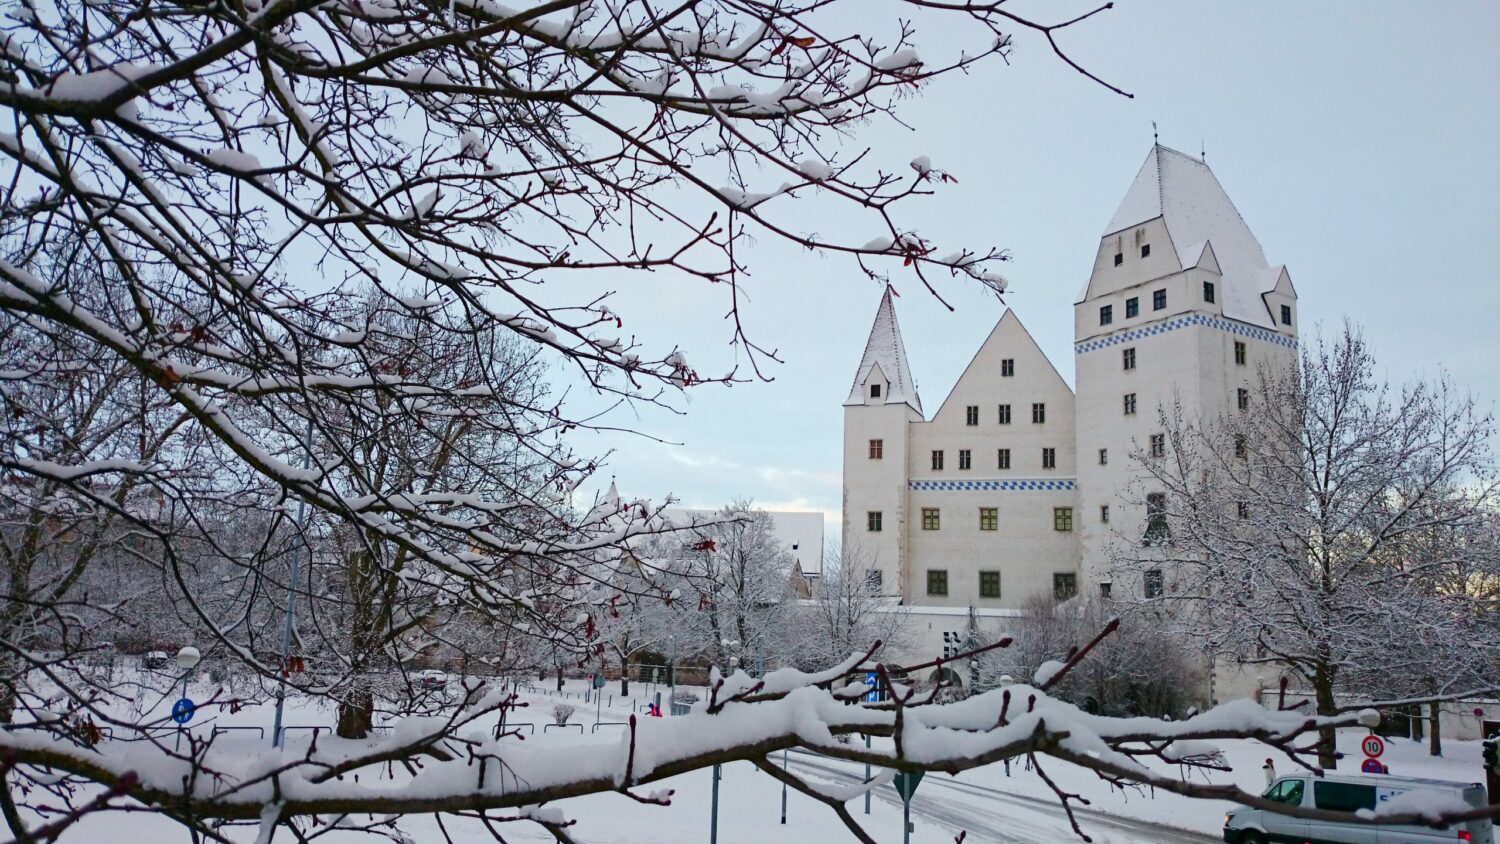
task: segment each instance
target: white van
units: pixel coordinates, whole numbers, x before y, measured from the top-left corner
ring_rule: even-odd
[[[1284,841],[1299,844],[1450,844],[1457,842],[1492,844],[1492,825],[1490,820],[1470,821],[1440,830],[1421,826],[1397,826],[1294,818],[1265,810],[1243,807],[1226,814],[1223,836],[1227,844],[1279,844]],[[1373,810],[1386,801],[1409,792],[1432,793],[1435,800],[1456,798],[1477,809],[1487,804],[1483,785],[1381,775],[1330,774],[1320,777],[1309,774],[1279,777],[1262,796],[1292,806],[1354,813],[1362,809]]]

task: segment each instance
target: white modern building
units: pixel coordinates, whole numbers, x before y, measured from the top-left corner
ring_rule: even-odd
[[[844,407],[843,544],[868,558],[883,590],[912,608],[927,654],[942,648],[942,633],[964,629],[971,607],[986,626],[1002,627],[1004,618],[1037,593],[1116,595],[1154,585],[1111,582],[1110,544],[1140,541],[1162,527],[1155,495],[1131,455],[1165,450],[1158,409],[1175,405],[1197,419],[1245,411],[1257,366],[1291,366],[1297,347],[1296,295],[1284,266],[1269,265],[1258,242],[1204,161],[1155,145],[1100,237],[1091,273],[1075,303],[1075,389],[1071,389],[1013,312],[1007,309],[941,406],[928,417],[912,377],[890,290],[882,299]]]

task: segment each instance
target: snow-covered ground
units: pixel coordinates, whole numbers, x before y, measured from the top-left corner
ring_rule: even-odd
[[[967,842],[1076,841],[1054,795],[1036,774],[1015,763],[1009,776],[1000,764],[960,775],[930,774],[923,781],[912,804],[915,844],[951,843],[960,830],[968,831]],[[1089,772],[1058,761],[1043,759],[1048,774],[1065,789],[1083,794],[1091,804],[1077,809],[1083,830],[1101,844],[1195,844],[1219,840],[1226,803],[1112,788]],[[709,840],[713,783],[711,771],[701,771],[652,785],[677,790],[670,807],[643,805],[617,794],[597,795],[559,803],[566,816],[575,820],[577,840],[599,844],[697,844]],[[747,762],[724,765],[720,782],[718,841],[728,844],[777,841],[828,844],[853,840],[830,809],[791,790],[786,795],[786,825],[781,825],[782,785]],[[535,732],[524,739],[530,747],[619,741],[619,727],[593,727],[596,711],[604,722],[623,720],[634,711],[642,713],[656,687],[633,683],[634,697],[620,698],[617,683],[605,689],[604,707],[582,700],[584,683],[574,680],[559,697],[549,683],[525,694],[532,706],[510,721],[535,723]],[[1479,741],[1444,741],[1444,758],[1428,757],[1425,743],[1388,740],[1385,760],[1395,774],[1468,781],[1481,778]],[[84,820],[63,841],[187,841],[181,828],[154,815],[116,813]],[[1193,776],[1257,791],[1264,785],[1262,763],[1271,756],[1282,773],[1295,768],[1285,756],[1248,741],[1219,742],[1234,770]],[[266,734],[238,730],[218,737],[219,742],[245,743],[247,750],[268,742],[274,709],[269,704],[228,712],[206,707],[193,721],[193,729],[204,737],[216,727],[262,727]],[[901,802],[893,787],[876,788],[867,817],[860,797],[848,804],[855,817],[880,842],[901,842]],[[793,751],[786,763],[801,775],[843,785],[863,777],[863,766]],[[285,723],[295,727],[330,726],[333,713],[300,697],[289,700]],[[179,693],[161,679],[137,697],[139,709],[164,715]],[[430,816],[402,819],[400,829],[420,844],[445,841]],[[460,844],[493,840],[478,822],[448,818],[445,829]],[[553,706],[560,701],[577,706],[572,721],[584,728],[546,731]],[[504,825],[507,841],[552,841],[546,830],[527,824]],[[1357,763],[1359,730],[1340,735],[1340,749],[1351,756],[1341,766],[1352,770]],[[254,840],[254,825],[224,830],[233,840]],[[292,748],[311,740],[311,730],[294,730],[287,739]],[[205,682],[193,687],[194,698],[205,699],[212,690]],[[330,834],[326,841],[369,840]]]

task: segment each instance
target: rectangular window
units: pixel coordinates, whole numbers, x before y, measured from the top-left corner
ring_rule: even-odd
[[[867,530],[870,532],[882,532],[883,515],[882,511],[867,511]]]
[[[1098,461],[1100,465],[1108,465],[1108,453],[1107,448],[1101,448],[1098,452]]]
[[[980,571],[979,576],[980,598],[1001,598],[1000,571]]]
[[[1111,599],[1112,595],[1112,584],[1108,582],[1104,582],[1100,584],[1100,597],[1105,600]]]
[[[1054,597],[1058,600],[1067,600],[1077,594],[1077,576],[1073,573],[1060,573],[1054,573]]]
[[[1165,456],[1165,434],[1152,434],[1150,437],[1150,456],[1154,458],[1160,458]]]
[[[1134,347],[1130,347],[1122,350],[1122,362],[1124,370],[1134,370],[1136,367],[1136,351]]]
[[[1250,507],[1248,502],[1240,501],[1236,503],[1236,511],[1238,519],[1248,519],[1250,514]]]
[[[979,529],[982,531],[996,531],[998,527],[998,508],[979,508]]]
[[[1143,545],[1158,545],[1170,542],[1170,531],[1167,523],[1166,508],[1166,497],[1164,493],[1149,493],[1147,497],[1147,523],[1142,542]]]
[[[931,453],[931,470],[942,470],[944,467],[944,450],[933,450]]]
[[[883,439],[871,439],[869,442],[869,459],[883,459]]]
[[[937,508],[922,508],[921,512],[922,524],[922,529],[935,531],[940,529],[940,510]]]
[[[931,596],[946,596],[948,593],[948,575],[946,570],[936,569],[927,570],[927,594]]]
[[[1374,810],[1377,804],[1377,794],[1374,786],[1350,783],[1319,781],[1315,780],[1313,784],[1315,807],[1320,809],[1344,812],[1357,812],[1361,810]]]
[[[1112,324],[1112,305],[1104,305],[1099,308],[1099,324],[1102,326]]]
[[[1156,569],[1146,571],[1144,575],[1143,586],[1144,597],[1148,599],[1157,598],[1163,594],[1163,576],[1161,571]]]
[[[1142,259],[1149,257],[1151,253],[1151,248],[1150,244],[1142,244],[1140,248],[1140,254]]]
[[[1054,509],[1054,530],[1060,532],[1069,532],[1073,530],[1073,511],[1071,507],[1058,507]]]
[[[878,594],[882,588],[883,584],[883,574],[881,570],[875,569],[870,569],[865,572],[866,584],[870,591]]]
[[[1236,365],[1245,365],[1247,358],[1247,347],[1245,343],[1240,341],[1234,341],[1234,361]]]
[[[1113,261],[1113,265],[1117,267],[1123,265],[1123,253],[1115,253]]]
[[[1247,440],[1245,434],[1234,434],[1234,449],[1235,457],[1241,459],[1246,459],[1248,451]]]
[[[998,418],[999,424],[1006,425],[1011,424],[1011,405],[1007,404],[1000,404],[998,407]]]
[[[997,469],[1011,469],[1011,450],[1008,448],[1002,448],[997,450]]]
[[[959,464],[958,468],[961,470],[969,470],[971,467],[971,451],[967,449],[959,450]]]
[[[1157,311],[1166,309],[1167,303],[1167,292],[1163,289],[1152,292],[1153,310]]]
[[[1001,366],[1001,373],[1002,377],[1012,377],[1014,374],[1014,359],[1008,358],[1002,359]]]
[[[1124,394],[1123,401],[1123,411],[1124,415],[1134,415],[1136,412],[1137,402],[1136,402],[1136,393]]]
[[[1292,310],[1290,305],[1281,305],[1280,308],[1281,323],[1285,325],[1292,325]]]
[[[877,398],[881,397],[881,385],[877,383],[870,385],[870,396],[873,398]]]
[[[1249,408],[1249,391],[1245,388],[1239,388],[1237,391],[1237,406],[1240,411],[1247,411]]]
[[[1038,424],[1045,423],[1046,419],[1046,407],[1044,403],[1033,403],[1032,408],[1032,417],[1033,423]]]
[[[974,426],[978,425],[979,419],[979,410],[978,406],[966,406],[966,425],[970,426]]]
[[[1139,312],[1139,297],[1131,297],[1126,300],[1126,318],[1133,318],[1138,316]]]
[[[1056,448],[1042,448],[1042,468],[1047,469],[1054,469],[1056,462]]]
[[[1109,505],[1100,505],[1100,522],[1104,524],[1108,524],[1110,520],[1110,509]]]
[[[1203,281],[1203,298],[1206,303],[1215,303],[1215,286],[1213,282],[1209,281]]]

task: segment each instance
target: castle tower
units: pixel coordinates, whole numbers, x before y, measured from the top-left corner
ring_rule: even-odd
[[[1152,455],[1163,432],[1160,411],[1178,406],[1188,419],[1208,421],[1225,414],[1254,412],[1246,403],[1259,367],[1283,368],[1295,363],[1297,340],[1296,294],[1284,266],[1269,266],[1260,245],[1207,165],[1200,160],[1156,144],[1103,232],[1089,281],[1075,305],[1076,427],[1084,588],[1106,593],[1146,586],[1110,582],[1111,543],[1147,540],[1153,489],[1132,453]]]
[[[846,559],[862,558],[878,573],[882,594],[899,595],[904,578],[905,542],[906,469],[908,462],[909,423],[923,420],[920,398],[913,381],[892,299],[892,288],[886,287],[844,408],[843,459],[843,511],[842,540]]]

